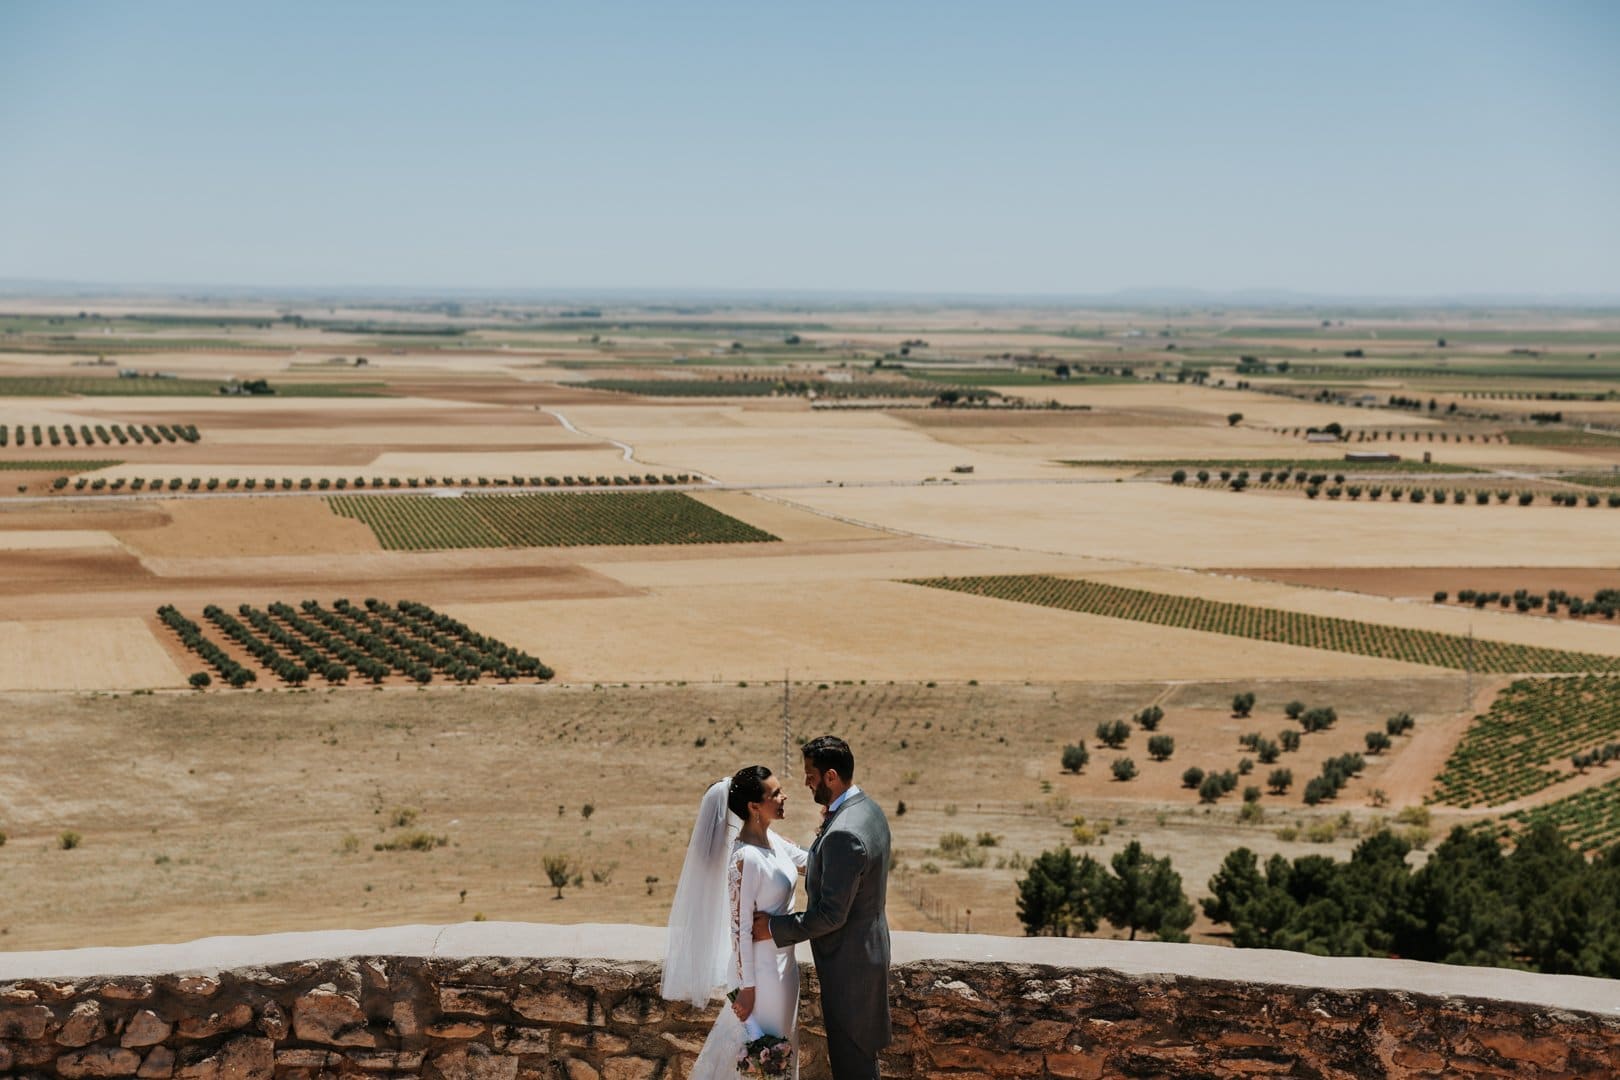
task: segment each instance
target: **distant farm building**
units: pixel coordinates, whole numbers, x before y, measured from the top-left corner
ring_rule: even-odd
[[[1397,462],[1401,460],[1400,455],[1394,453],[1379,451],[1348,451],[1345,455],[1345,461],[1351,463],[1382,463]]]

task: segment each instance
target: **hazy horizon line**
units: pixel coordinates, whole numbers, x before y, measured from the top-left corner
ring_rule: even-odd
[[[980,304],[991,306],[1184,306],[1190,304],[1258,305],[1281,307],[1365,305],[1402,308],[1451,307],[1620,308],[1620,294],[1552,292],[1325,293],[1266,287],[1219,289],[1173,286],[1137,286],[1097,292],[800,288],[758,288],[711,286],[477,286],[365,284],[275,284],[172,282],[128,282],[75,279],[0,277],[0,296],[45,298],[142,296],[181,299],[388,299],[398,301],[454,300],[583,302],[611,299],[620,303],[677,300],[685,302],[800,301],[875,304],[885,302]]]

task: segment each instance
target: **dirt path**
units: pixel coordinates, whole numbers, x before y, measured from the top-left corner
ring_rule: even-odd
[[[1430,721],[1415,728],[1410,743],[1392,760],[1384,773],[1380,784],[1393,806],[1418,805],[1429,792],[1437,776],[1476,716],[1486,711],[1498,692],[1513,680],[1505,678],[1486,680],[1477,688],[1469,708],[1438,722]]]

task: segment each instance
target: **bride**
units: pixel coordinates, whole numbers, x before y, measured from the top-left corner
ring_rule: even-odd
[[[722,1009],[692,1071],[690,1080],[710,1080],[737,1075],[738,1057],[747,1043],[766,1034],[785,1039],[795,1048],[789,1075],[797,1076],[797,1014],[799,978],[794,949],[752,939],[753,913],[784,914],[792,910],[796,876],[803,873],[808,853],[770,830],[772,824],[785,818],[786,796],[779,781],[765,766],[751,766],[713,784],[704,794],[672,906],[661,993],[666,1000],[686,1000],[701,1008],[725,991],[736,991],[733,1007]]]

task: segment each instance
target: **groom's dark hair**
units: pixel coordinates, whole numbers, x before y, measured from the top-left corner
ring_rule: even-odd
[[[824,771],[834,769],[845,784],[852,783],[855,765],[853,753],[846,742],[836,736],[824,735],[813,739],[803,745],[801,752],[805,760],[809,762],[818,770]]]

